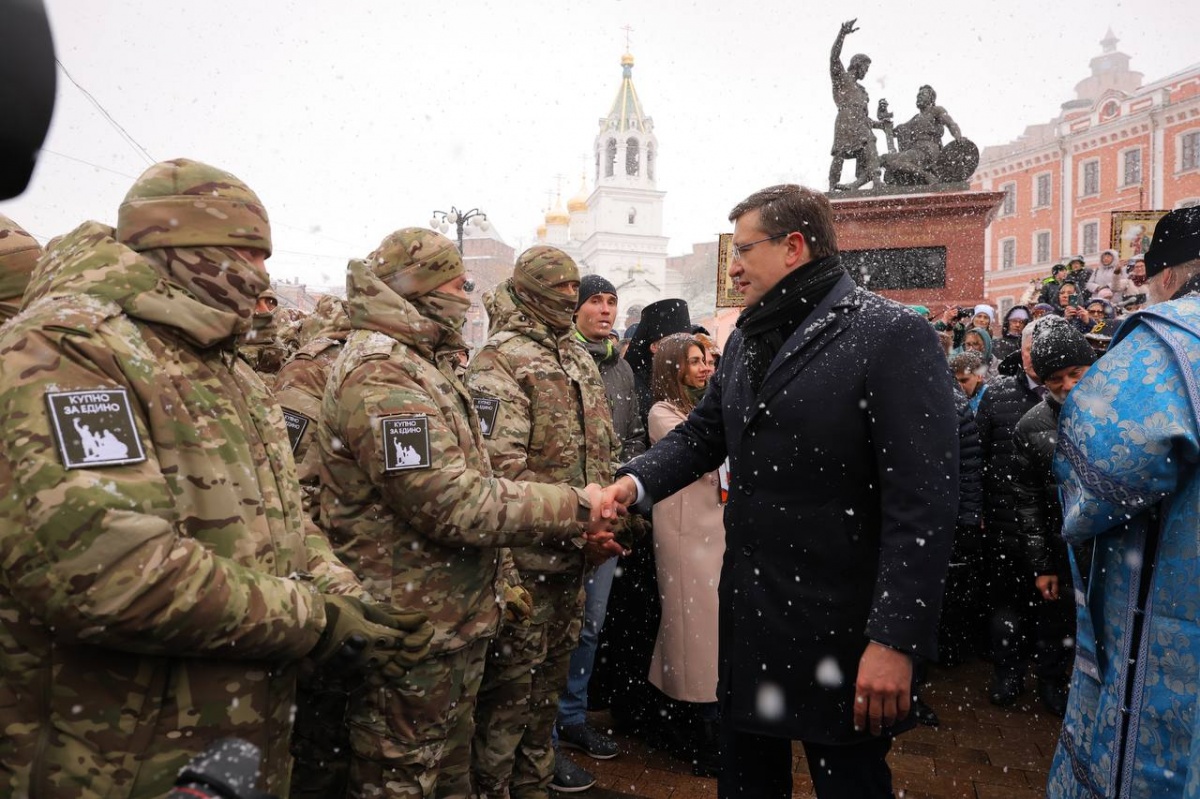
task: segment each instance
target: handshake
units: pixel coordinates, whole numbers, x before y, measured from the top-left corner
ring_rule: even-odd
[[[623,476],[607,487],[602,488],[597,484],[590,484],[584,489],[590,508],[589,519],[584,523],[585,556],[595,566],[613,556],[624,556],[630,551],[615,539],[615,533],[625,522],[629,507],[636,503],[637,491],[633,479],[627,476]]]
[[[352,671],[366,674],[369,679],[397,679],[428,655],[434,630],[424,613],[399,610],[388,606],[368,604],[349,596],[322,594],[320,598],[324,605],[326,623],[323,633],[307,657],[317,665],[339,672]]]

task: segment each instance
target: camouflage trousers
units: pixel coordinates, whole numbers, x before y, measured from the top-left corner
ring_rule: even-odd
[[[531,625],[505,623],[490,646],[476,714],[476,726],[471,765],[473,782],[479,798],[509,797],[513,799],[546,799],[554,767],[553,726],[557,716],[558,696],[566,686],[570,657],[578,642],[582,625],[584,595],[581,574],[563,575],[524,575],[523,582],[534,598]]]
[[[480,687],[489,639],[480,638],[458,651],[434,655],[411,669],[400,681],[353,698],[349,718],[349,736],[351,752],[348,796],[369,799],[384,797],[459,799],[470,798],[470,751],[474,725],[475,702]]]

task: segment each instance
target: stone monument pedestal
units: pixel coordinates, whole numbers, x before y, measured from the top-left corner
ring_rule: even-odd
[[[925,187],[910,189],[889,186],[879,191],[836,193],[830,195],[838,244],[845,266],[860,285],[903,304],[926,306],[936,315],[948,305],[968,306],[984,301],[985,230],[1002,201],[1003,192],[953,191],[930,191]]]

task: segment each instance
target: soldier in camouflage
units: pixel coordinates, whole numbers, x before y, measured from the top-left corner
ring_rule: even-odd
[[[280,370],[276,378],[274,393],[283,411],[295,459],[306,511],[315,521],[319,521],[319,448],[311,445],[315,441],[321,405],[330,369],[340,353],[350,330],[349,320],[342,300],[334,295],[325,295],[317,304],[313,312],[300,326],[299,335],[300,346],[295,355]]]
[[[611,476],[619,450],[603,385],[595,363],[571,331],[579,286],[578,267],[568,255],[553,247],[538,245],[524,252],[518,259],[512,276],[484,299],[491,325],[490,338],[471,363],[466,380],[482,422],[488,453],[495,473],[510,479],[584,486]],[[533,597],[532,618],[526,623],[505,622],[490,649],[478,706],[472,764],[475,787],[481,797],[545,798],[556,768],[552,736],[559,694],[566,685],[569,659],[579,639],[583,613],[584,553],[545,545],[515,547],[511,552],[520,581]]]
[[[42,248],[35,239],[8,217],[0,214],[0,323],[12,318],[19,310],[22,298],[35,264],[42,253]]]
[[[217,740],[234,735],[258,746],[263,754],[261,788],[286,795],[291,761],[287,750],[297,670],[302,657],[352,668],[375,664],[382,679],[420,654],[432,630],[418,617],[369,606],[354,597],[362,589],[303,514],[282,416],[261,382],[234,354],[235,337],[247,327],[256,296],[268,285],[264,260],[272,248],[267,217],[254,193],[234,176],[191,160],[157,163],[137,180],[119,209],[117,229],[89,221],[51,244],[31,278],[24,311],[0,332],[0,641],[0,796],[161,797],[169,791],[181,767]]]
[[[275,386],[275,396],[281,406],[296,463],[305,512],[317,523],[319,513],[319,448],[314,445],[321,405],[329,372],[343,346],[349,330],[349,321],[342,299],[326,294],[302,324],[300,331],[301,345],[296,354],[279,372]],[[319,672],[301,681],[291,748],[295,761],[291,799],[339,797],[344,794],[349,772],[349,739],[345,719],[349,696],[358,685],[329,672]]]
[[[282,314],[279,313],[277,296],[273,290],[268,288],[259,294],[251,319],[250,329],[241,334],[238,345],[238,353],[254,370],[268,386],[273,388],[277,375],[287,356],[286,348],[279,340],[279,324]]]
[[[381,690],[353,698],[349,719],[352,754],[350,794],[354,796],[469,797],[472,717],[488,642],[497,630],[507,588],[501,576],[502,547],[543,543],[569,558],[587,539],[612,545],[610,523],[590,508],[597,489],[515,481],[493,476],[479,422],[462,379],[467,348],[460,333],[469,308],[462,260],[453,243],[433,231],[407,227],[388,236],[366,260],[349,263],[346,304],[352,330],[329,376],[318,432],[321,461],[321,518],[337,553],[375,597],[396,607],[426,612],[436,628],[432,657]]]

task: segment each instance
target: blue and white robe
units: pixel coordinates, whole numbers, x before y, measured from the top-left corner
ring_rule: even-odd
[[[1077,655],[1067,712],[1046,791],[1052,799],[1083,797],[1200,797],[1200,736],[1196,735],[1200,668],[1200,452],[1197,423],[1200,370],[1200,297],[1190,296],[1136,313],[1120,327],[1111,347],[1070,394],[1062,412],[1055,471],[1062,488],[1065,538],[1078,548],[1094,549],[1089,575],[1076,575],[1078,622]],[[1144,616],[1139,617],[1138,584],[1146,577]],[[1153,569],[1146,562],[1147,544],[1153,556]]]

